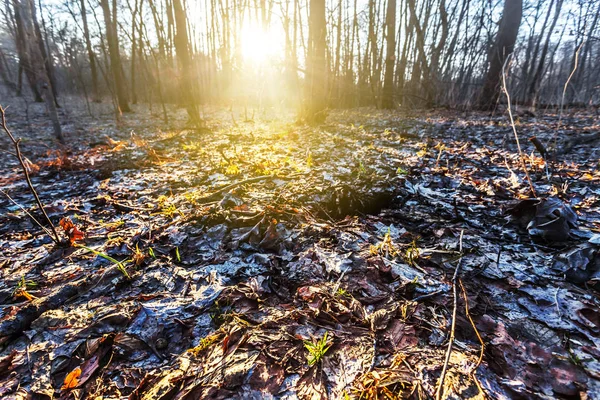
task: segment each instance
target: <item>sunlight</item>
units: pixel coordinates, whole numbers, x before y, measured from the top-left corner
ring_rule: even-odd
[[[263,64],[275,58],[278,52],[281,48],[281,41],[277,39],[281,37],[271,28],[263,28],[256,24],[252,23],[249,23],[244,25],[241,31],[241,51],[244,61],[254,64]]]

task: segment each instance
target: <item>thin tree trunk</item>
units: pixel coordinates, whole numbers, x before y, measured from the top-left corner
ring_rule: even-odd
[[[507,58],[513,51],[515,44],[522,17],[523,0],[505,0],[503,12],[495,44],[489,57],[489,67],[479,101],[479,105],[482,109],[489,110],[493,108],[497,101],[500,95],[500,77],[504,63]]]
[[[22,42],[23,50],[21,54],[23,68],[46,104],[47,111],[52,122],[54,133],[57,139],[63,144],[64,141],[55,102],[53,97],[49,80],[40,49],[40,42],[34,26],[34,5],[33,0],[13,0],[17,29]]]
[[[386,46],[386,61],[384,82],[382,100],[382,107],[386,109],[394,108],[394,81],[393,83],[395,62],[396,61],[395,54],[396,45],[395,41],[396,37],[395,27],[396,15],[396,0],[388,0],[386,16],[387,37]]]
[[[323,123],[326,117],[326,95],[327,91],[325,78],[326,66],[326,27],[325,0],[310,0],[309,31],[307,66],[307,82],[304,116],[307,122],[314,123]]]
[[[195,93],[196,83],[192,60],[190,53],[187,29],[187,20],[186,15],[180,0],[173,0],[173,5],[176,28],[175,41],[175,46],[177,55],[180,65],[181,76],[180,83],[180,89],[183,96],[190,121],[193,125],[197,125],[201,123]]]
[[[119,52],[119,48],[116,25],[116,19],[114,18],[116,14],[116,9],[112,9],[112,16],[108,0],[100,0],[104,16],[106,31],[106,36],[109,50],[110,66],[114,81],[114,86],[120,111],[125,112],[131,111],[129,106],[126,86]]]

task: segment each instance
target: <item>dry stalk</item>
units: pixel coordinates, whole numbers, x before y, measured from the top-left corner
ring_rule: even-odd
[[[29,188],[34,197],[39,209],[45,218],[50,227],[52,234],[50,237],[57,245],[61,244],[59,236],[52,222],[47,214],[39,197],[32,183],[26,166],[21,153],[19,144],[21,139],[17,139],[13,136],[6,123],[5,110],[1,105],[0,107],[0,126],[9,137],[14,144],[16,156],[19,161],[26,179]],[[32,217],[33,221],[45,231],[49,231],[39,223],[36,219]]]
[[[453,294],[453,308],[451,326],[450,335],[445,357],[445,361],[443,366],[435,396],[436,400],[441,400],[443,392],[443,386],[448,367],[451,354],[455,337],[455,332],[457,309],[458,304],[457,293],[457,280],[462,262],[462,256],[458,261],[452,278]],[[464,230],[461,230],[459,241],[459,251],[462,255]]]
[[[561,102],[559,112],[559,117],[556,129],[553,136],[554,147],[556,151],[558,128],[559,130],[562,120],[562,116],[563,112],[564,104],[567,88],[578,67],[579,53],[585,41],[584,40],[578,47],[575,52],[575,56],[573,69],[564,85],[561,98]]]
[[[483,389],[476,376],[476,372],[483,359],[485,349],[485,345],[483,340],[476,326],[474,321],[471,316],[470,313],[467,294],[461,279],[459,283],[465,303],[465,313],[473,328],[476,335],[481,346],[478,360],[471,370],[470,374],[483,397],[485,394]]]
[[[527,168],[522,150],[520,144],[512,112],[510,95],[507,88],[506,81],[506,68],[508,63],[512,56],[512,52],[507,58],[503,66],[502,71],[502,88],[506,96],[507,100],[507,109],[518,150],[521,163],[530,187],[531,193],[534,198],[537,197],[536,193],[534,188]]]

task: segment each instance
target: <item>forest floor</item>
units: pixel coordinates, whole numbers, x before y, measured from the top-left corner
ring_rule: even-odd
[[[365,109],[331,112],[324,126],[311,127],[294,123],[294,115],[267,111],[253,117],[237,110],[204,109],[206,128],[187,129],[182,111],[169,127],[140,107],[117,126],[109,112],[93,118],[72,109],[61,116],[69,145],[62,149],[52,143],[49,124],[39,104],[25,108],[16,103],[7,109],[7,121],[28,160],[33,182],[52,220],[73,243],[58,248],[25,213],[21,206],[41,220],[7,137],[0,136],[0,186],[15,202],[0,193],[0,397],[4,399],[47,398],[211,399],[434,398],[451,341],[453,345],[441,390],[447,398],[600,399],[600,171],[600,148],[593,143],[569,147],[569,139],[599,133],[598,116],[568,111],[559,125],[557,114],[518,117],[516,125],[537,198],[531,196],[507,116],[437,110],[412,114]],[[556,136],[560,154],[547,166],[528,138],[535,135],[546,144]]]

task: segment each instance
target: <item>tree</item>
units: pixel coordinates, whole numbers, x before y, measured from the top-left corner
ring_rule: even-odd
[[[20,62],[33,88],[39,93],[46,105],[52,123],[55,136],[63,144],[64,140],[59,120],[54,97],[52,92],[50,80],[48,76],[43,57],[40,50],[40,39],[36,32],[34,19],[35,13],[35,5],[32,0],[13,0],[13,4],[16,22]]]
[[[195,98],[196,78],[193,72],[193,67],[192,58],[190,52],[187,29],[187,20],[186,15],[180,0],[173,0],[173,8],[175,15],[176,32],[174,41],[180,69],[181,73],[180,82],[180,86],[185,105],[190,121],[193,125],[197,125],[201,122],[198,109],[197,103]]]
[[[396,0],[388,0],[386,16],[387,35],[386,44],[386,57],[384,83],[382,97],[382,107],[386,109],[390,109],[394,107],[394,80],[395,52],[396,43],[395,42],[395,32],[396,10]]]
[[[103,12],[106,30],[106,36],[108,44],[110,63],[110,68],[113,76],[115,91],[120,111],[125,112],[131,111],[128,101],[127,90],[121,62],[117,32],[116,9],[116,5],[113,0],[113,5],[112,16],[108,0],[102,0],[100,1]]]
[[[485,77],[483,88],[479,100],[479,106],[485,110],[489,110],[493,108],[499,98],[500,92],[500,78],[504,64],[507,58],[513,51],[522,17],[523,0],[505,0],[504,5],[503,12],[495,42],[488,57],[489,63],[489,68]]]
[[[94,53],[90,37],[89,27],[87,21],[86,0],[80,0],[80,5],[81,17],[83,26],[83,30],[84,36],[90,67],[92,82],[93,101],[100,102],[100,98],[98,88],[98,77],[96,65],[96,57]]]
[[[307,57],[306,90],[304,109],[304,119],[310,123],[323,123],[326,117],[326,106],[327,102],[326,95],[327,91],[325,73],[327,68],[326,59],[326,25],[325,0],[310,0],[309,19],[308,52]]]

